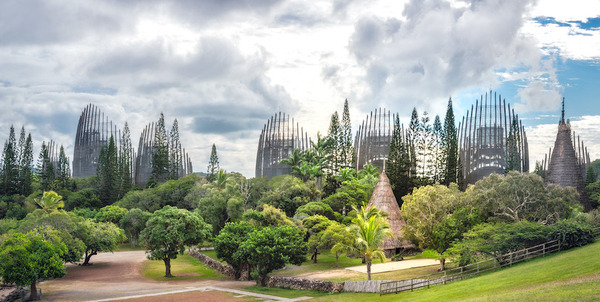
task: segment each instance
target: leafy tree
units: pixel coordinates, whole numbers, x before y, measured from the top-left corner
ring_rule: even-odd
[[[336,260],[336,268],[339,263],[340,250],[332,250],[337,244],[342,245],[349,246],[353,244],[354,240],[352,234],[348,231],[344,225],[334,222],[323,231],[319,234],[317,250],[331,250],[335,254]]]
[[[392,235],[386,218],[376,207],[362,207],[358,209],[354,207],[353,208],[357,215],[352,221],[352,223],[347,229],[351,233],[355,240],[353,244],[349,245],[347,243],[341,242],[333,247],[332,251],[336,253],[342,251],[354,253],[358,254],[363,257],[366,263],[367,267],[368,280],[371,280],[371,267],[373,258],[378,258],[381,262],[385,262],[385,255],[380,247],[384,240]]]
[[[51,243],[44,240],[41,236],[34,233],[29,233],[25,235],[17,233],[2,243],[0,247],[0,274],[4,283],[14,283],[20,286],[30,285],[31,291],[30,299],[37,299],[37,289],[36,284],[40,279],[59,278],[65,275],[66,271],[61,257],[66,251],[66,246],[61,243]]]
[[[137,245],[140,234],[145,227],[147,222],[151,215],[151,213],[141,210],[137,208],[133,208],[125,213],[120,221],[120,226],[125,232],[130,243],[131,247],[136,247]]]
[[[406,135],[406,142],[408,146],[409,153],[410,169],[409,175],[412,177],[417,177],[417,142],[419,138],[420,124],[419,117],[416,108],[413,108],[409,125]]]
[[[101,208],[102,202],[98,195],[98,190],[95,188],[88,188],[77,191],[70,195],[68,200],[65,201],[65,207],[64,205],[65,210],[73,210],[76,208]]]
[[[304,182],[295,177],[287,175],[276,177],[271,180],[271,189],[263,193],[262,197],[258,203],[261,204],[268,204],[283,210],[288,217],[293,217],[298,207],[313,201],[317,200],[320,195],[315,182],[312,181]]]
[[[443,184],[448,185],[451,183],[458,183],[457,178],[459,166],[458,165],[458,142],[457,133],[451,97],[448,102],[448,105],[444,122],[443,135],[443,145],[444,151],[443,156],[445,156],[444,163],[444,167],[445,169],[443,177]]]
[[[140,238],[147,248],[148,258],[152,260],[162,260],[165,265],[165,277],[172,277],[170,260],[177,258],[178,254],[184,254],[185,246],[194,245],[199,243],[210,235],[210,225],[206,223],[199,217],[186,210],[170,206],[166,206],[160,210],[154,212],[146,224],[146,228],[141,233]]]
[[[248,259],[242,256],[239,248],[242,243],[247,240],[249,234],[256,229],[256,227],[246,222],[227,223],[225,226],[213,240],[213,245],[218,258],[225,261],[234,268],[235,274],[235,278],[239,280],[242,270],[246,269],[250,274],[250,269]]]
[[[95,222],[87,219],[83,225],[83,241],[86,247],[83,265],[90,265],[90,260],[93,255],[97,255],[98,252],[112,252],[117,248],[119,243],[123,242],[125,238],[123,231],[114,224],[110,222]]]
[[[216,178],[216,174],[220,169],[219,165],[219,161],[216,148],[216,145],[213,143],[211,151],[210,159],[209,160],[209,164],[207,168],[207,178],[206,176],[207,181],[211,182],[215,180]]]
[[[294,217],[299,219],[303,219],[306,217],[317,215],[321,215],[326,217],[332,220],[337,220],[335,213],[329,205],[322,202],[314,201],[299,207],[296,211]]]
[[[64,207],[64,203],[62,199],[62,196],[58,195],[56,192],[52,191],[46,191],[48,192],[44,192],[42,198],[38,199],[35,199],[36,204],[45,211],[48,212],[56,211],[57,210]]]
[[[267,275],[274,270],[282,268],[288,263],[299,265],[305,260],[308,248],[301,231],[295,227],[287,226],[279,226],[275,227],[266,227],[252,231],[248,236],[246,240],[240,244],[239,248],[240,258],[248,260],[250,266],[254,268],[257,275],[257,283],[265,287]]]
[[[347,209],[349,209],[353,206],[358,208],[367,204],[372,194],[374,188],[374,184],[363,182],[357,179],[352,179],[348,181],[345,181],[339,189],[337,189],[336,193],[325,198],[322,202],[329,205],[333,210],[344,216],[346,215]]]
[[[161,183],[167,181],[169,177],[169,148],[167,135],[165,126],[164,116],[162,112],[158,121],[155,127],[155,135],[153,143],[152,164],[152,179],[157,182]]]
[[[128,210],[124,208],[114,205],[110,205],[102,208],[96,213],[95,218],[96,222],[110,222],[116,225],[118,225],[123,217],[127,214]]]
[[[542,178],[534,174],[522,173],[511,171],[505,175],[493,174],[479,181],[467,189],[466,196],[471,204],[479,209],[480,213],[494,221],[516,222],[524,220],[539,222],[545,224],[551,224],[568,217],[572,205],[578,204],[578,195],[574,189],[569,187],[563,188],[552,184],[545,186]]]
[[[434,249],[441,254],[445,251],[449,243],[454,239],[453,235],[443,234],[441,232],[447,232],[453,225],[462,223],[462,221],[447,220],[451,213],[463,205],[461,203],[461,192],[456,184],[452,184],[448,187],[438,184],[421,187],[416,189],[412,193],[403,197],[404,202],[400,212],[406,223],[402,230],[403,236],[423,249],[429,248]],[[440,269],[444,271],[445,257],[441,255],[440,262]],[[436,230],[436,227],[446,220],[445,224]],[[458,214],[455,219],[459,218]]]
[[[305,228],[309,236],[308,242],[309,250],[311,253],[311,260],[313,260],[313,263],[317,263],[317,257],[319,253],[320,249],[321,233],[329,226],[334,222],[328,219],[328,218],[321,215],[313,215],[315,216],[310,216],[303,219],[302,222],[303,227]]]
[[[445,165],[444,146],[442,138],[443,136],[443,131],[439,115],[436,115],[434,119],[432,130],[432,148],[431,152],[433,173],[433,183],[442,183],[445,172]]]
[[[246,211],[243,215],[242,219],[253,225],[262,227],[271,226],[281,226],[286,225],[291,226],[295,226],[294,222],[286,216],[286,214],[279,209],[264,203],[262,211],[250,210]]]

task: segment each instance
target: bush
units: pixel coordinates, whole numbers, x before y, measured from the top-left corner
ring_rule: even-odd
[[[581,224],[571,221],[565,220],[557,223],[557,224],[550,226],[550,238],[559,240],[560,244],[560,249],[563,250],[586,245],[593,242],[594,238],[592,233],[592,229],[589,225],[585,224]]]

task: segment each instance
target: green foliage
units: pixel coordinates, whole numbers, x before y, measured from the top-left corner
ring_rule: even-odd
[[[95,218],[96,222],[111,222],[116,225],[118,225],[123,217],[128,211],[127,209],[114,205],[110,205],[102,208],[96,213]]]
[[[308,243],[311,254],[311,260],[313,260],[313,263],[317,263],[317,257],[320,250],[319,246],[321,242],[321,233],[326,230],[329,226],[333,224],[334,222],[323,216],[319,215],[315,215],[313,216],[307,217],[302,220],[302,226],[306,229],[309,236]]]
[[[342,245],[349,246],[353,244],[354,238],[351,233],[347,230],[345,226],[341,224],[333,222],[323,231],[319,233],[317,238],[314,239],[319,241],[318,242],[317,248],[319,251],[330,250],[336,245]],[[335,256],[336,260],[336,268],[339,263],[340,251],[334,251]]]
[[[298,207],[313,201],[317,200],[317,197],[320,196],[320,192],[317,188],[316,183],[312,181],[304,182],[297,178],[289,175],[284,175],[282,176],[276,177],[271,180],[271,189],[263,194],[262,198],[259,200],[259,204],[268,204],[284,211],[288,217],[292,217],[296,211]]]
[[[130,243],[132,248],[136,247],[138,242],[139,236],[142,231],[145,227],[147,222],[151,215],[151,213],[134,208],[125,213],[120,220],[120,226],[125,232]]]
[[[56,190],[60,190],[71,189],[70,172],[69,163],[64,150],[64,148],[61,144],[60,148],[58,160],[55,173],[56,173],[55,181],[53,187]]]
[[[236,279],[239,279],[241,274],[242,269],[247,269],[249,273],[249,264],[248,259],[243,256],[239,248],[241,244],[247,240],[249,234],[254,231],[256,227],[246,222],[238,222],[236,223],[227,223],[217,236],[213,240],[213,246],[216,252],[218,258],[225,261],[233,267],[235,271],[235,275]]]
[[[5,195],[19,194],[19,152],[16,140],[14,127],[11,125],[8,139],[5,143],[2,155],[2,166],[0,172],[0,192]]]
[[[561,250],[564,250],[572,248],[586,245],[590,243],[594,242],[594,238],[593,234],[592,229],[589,225],[585,224],[578,223],[570,220],[564,220],[550,226],[550,232],[549,236],[552,240],[556,239],[560,241],[560,246]]]
[[[102,202],[99,197],[97,188],[85,188],[76,192],[72,193],[66,201],[64,206],[65,210],[72,210],[76,208],[99,208],[102,206]]]
[[[40,279],[59,278],[65,275],[66,271],[61,257],[66,251],[66,246],[61,242],[53,243],[49,242],[36,233],[29,233],[25,235],[20,233],[16,233],[2,243],[0,247],[0,273],[3,283],[14,283],[20,286],[30,285],[32,290],[31,294],[34,299],[37,295],[36,282]]]
[[[151,179],[158,183],[164,182],[168,180],[170,175],[169,170],[169,151],[168,140],[165,125],[164,116],[162,112],[158,121],[155,126],[155,135],[152,147],[153,147],[152,156],[152,174]]]
[[[521,147],[520,130],[517,118],[515,116],[512,121],[510,126],[509,133],[506,144],[507,146],[507,152],[506,156],[507,160],[506,172],[513,171],[521,171]]]
[[[148,258],[154,260],[164,260],[166,270],[165,277],[171,277],[170,266],[170,260],[177,258],[178,254],[183,254],[186,246],[195,245],[209,237],[211,226],[204,222],[202,218],[193,214],[187,210],[169,206],[166,206],[160,210],[155,211],[147,222],[146,227],[141,233],[140,238],[146,247],[148,252]]]
[[[99,156],[97,170],[98,182],[97,186],[102,205],[109,205],[113,203],[117,200],[118,186],[118,155],[113,136],[111,135],[109,139],[108,145],[102,148]]]
[[[3,218],[5,219],[0,219],[0,235],[6,234],[7,233],[18,228],[19,224],[19,220],[12,218]]]
[[[317,215],[321,215],[326,217],[331,220],[337,220],[335,213],[329,205],[322,202],[314,201],[308,203],[305,205],[299,207],[296,211],[294,217],[301,220],[309,216]]]
[[[600,202],[600,181],[594,181],[594,182],[587,184],[586,185],[586,191],[590,199],[591,207],[594,208],[598,208],[598,206]]]
[[[445,156],[444,161],[444,174],[442,180],[444,185],[448,185],[451,183],[458,183],[457,179],[459,166],[458,159],[458,142],[457,133],[451,98],[449,98],[444,124],[442,140],[444,149],[442,154]]]
[[[287,217],[286,214],[279,209],[269,205],[265,204],[262,211],[250,210],[247,211],[243,214],[242,219],[253,225],[258,226],[280,226],[284,225],[295,226],[294,222]]]
[[[73,209],[72,213],[78,216],[88,219],[94,219],[98,211],[96,209],[84,208],[76,208],[74,209]]]
[[[62,196],[58,195],[56,192],[52,191],[46,191],[48,192],[44,192],[42,197],[38,199],[35,199],[36,204],[45,211],[48,212],[56,211],[64,207],[64,203],[62,199]]]
[[[114,204],[127,209],[136,208],[149,212],[153,212],[167,205],[173,206],[189,210],[195,209],[197,205],[196,200],[186,197],[196,188],[196,184],[201,181],[200,177],[194,174],[189,175],[175,180],[170,180],[155,187],[139,191],[130,191],[120,200]]]
[[[282,268],[288,263],[299,265],[305,260],[308,247],[304,241],[304,237],[301,231],[295,227],[287,226],[280,226],[276,227],[266,227],[255,230],[248,234],[247,239],[239,245],[239,257],[243,259],[247,259],[251,267],[254,268],[257,275],[257,284],[265,285],[266,277],[273,270]]]
[[[329,196],[323,200],[323,203],[328,204],[335,211],[345,216],[347,209],[353,206],[360,207],[367,204],[372,194],[374,187],[371,183],[366,183],[361,180],[355,179],[351,179],[351,180],[344,182],[340,188],[338,188],[335,194]]]
[[[122,135],[120,140],[120,144],[118,158],[118,178],[116,186],[117,191],[116,198],[118,200],[122,198],[126,193],[132,189],[133,167],[133,158],[134,152],[131,141],[130,132],[127,121],[124,126]]]
[[[173,180],[179,178],[183,173],[183,167],[182,150],[179,133],[178,122],[175,118],[170,132],[168,148],[169,150],[169,179]]]
[[[51,190],[54,180],[55,175],[53,163],[51,162],[46,144],[43,141],[42,144],[38,160],[37,173],[39,178],[41,189],[45,191]]]

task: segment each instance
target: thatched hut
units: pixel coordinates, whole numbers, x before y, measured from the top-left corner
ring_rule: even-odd
[[[384,170],[380,176],[377,184],[369,201],[368,206],[373,206],[377,208],[388,215],[387,219],[392,233],[393,237],[385,240],[381,248],[383,249],[387,257],[391,257],[396,254],[400,253],[403,250],[416,248],[413,244],[402,238],[401,230],[405,223],[400,214],[400,209],[393,192],[388,178]]]

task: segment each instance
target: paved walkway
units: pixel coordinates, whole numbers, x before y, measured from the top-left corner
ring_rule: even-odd
[[[393,261],[382,263],[372,264],[371,269],[371,273],[377,273],[393,271],[411,268],[429,266],[435,265],[439,265],[439,260],[431,259],[411,259],[413,260]],[[348,267],[345,269],[363,273],[367,273],[366,265],[360,265],[362,266]]]

